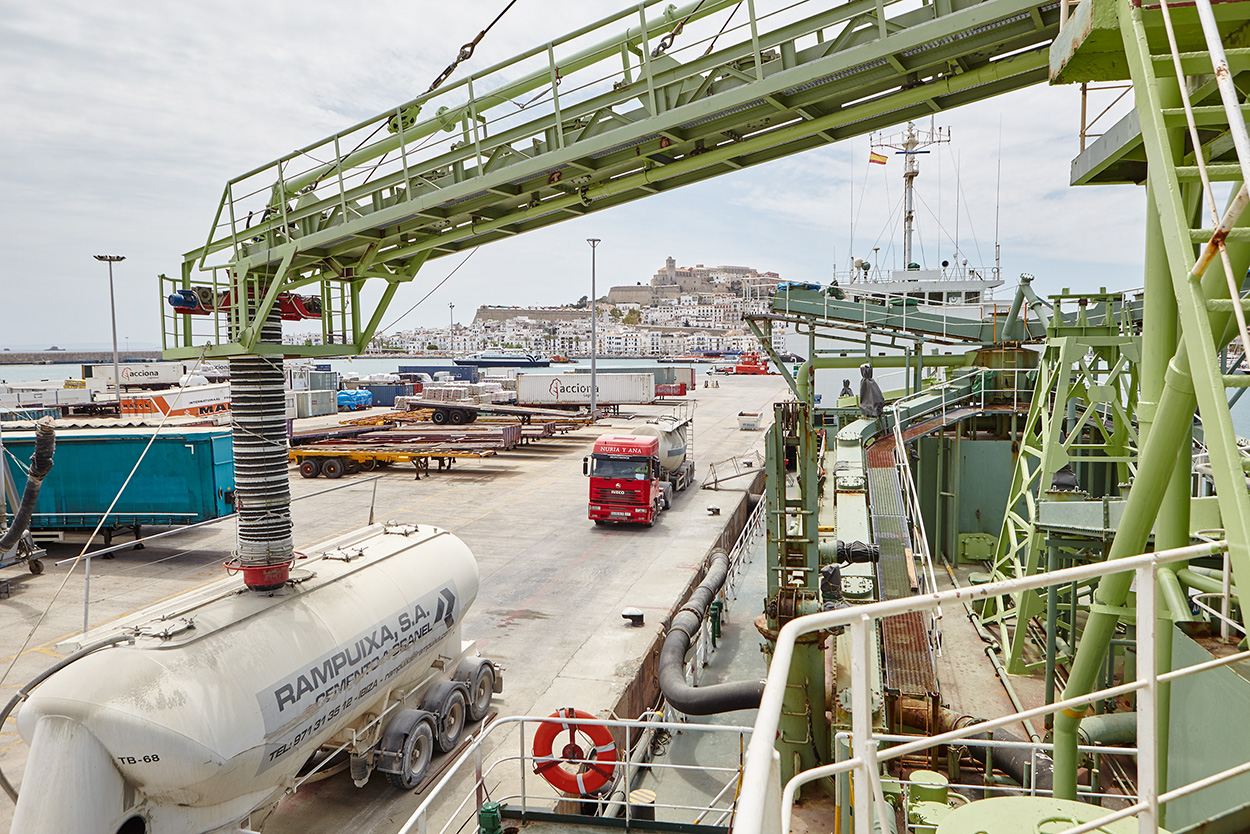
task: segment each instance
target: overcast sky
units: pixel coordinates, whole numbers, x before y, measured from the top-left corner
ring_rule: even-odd
[[[157,273],[177,274],[182,253],[203,244],[226,179],[416,96],[505,4],[503,0],[460,2],[251,2],[175,3],[139,0],[123,3],[54,0],[42,3],[9,3],[0,22],[0,98],[5,107],[0,215],[4,277],[0,347],[103,346],[110,341],[106,267],[90,257],[101,252],[128,256],[115,270],[119,342],[139,346],[159,344]],[[738,264],[778,272],[786,280],[827,280],[832,269],[879,246],[886,266],[896,259],[901,161],[868,168],[869,139],[859,138],[483,247],[460,272],[393,329],[445,324],[453,302],[456,321],[467,322],[479,304],[561,304],[589,292],[590,251],[585,238],[599,237],[598,288],[647,281],[671,254],[680,265]],[[992,262],[996,214],[1005,276],[1035,273],[1039,292],[1141,285],[1143,190],[1135,187],[1070,188],[1067,174],[1077,146],[1079,94],[1075,88],[1038,87],[938,115],[936,125],[950,128],[955,142],[923,160],[918,211],[924,265],[934,265],[953,250],[956,196],[960,191],[959,240],[970,261]],[[619,9],[615,0],[520,0],[481,43],[469,67],[487,66]],[[430,263],[395,297],[387,323],[411,306],[460,262],[454,255]]]

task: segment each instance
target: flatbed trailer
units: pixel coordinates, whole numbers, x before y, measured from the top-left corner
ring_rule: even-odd
[[[520,444],[523,438],[521,423],[475,426],[406,426],[370,431],[356,438],[361,442],[428,444],[432,443],[453,444],[467,443],[485,445],[502,450],[508,450]]]
[[[335,479],[347,474],[384,468],[394,463],[412,462],[416,470],[416,480],[429,473],[431,460],[437,461],[439,470],[451,469],[454,461],[461,458],[483,458],[496,455],[496,450],[491,448],[456,447],[444,445],[420,446],[411,445],[390,447],[382,445],[360,444],[346,442],[297,447],[289,450],[289,459],[297,464],[301,475],[306,478],[314,478],[320,475]]]
[[[445,424],[460,425],[473,422],[483,415],[495,415],[519,418],[523,424],[536,420],[559,420],[587,425],[593,422],[589,416],[581,417],[571,416],[569,412],[558,409],[537,408],[502,404],[477,404],[428,400],[415,400],[407,399],[409,412],[431,411],[430,420],[436,424]]]

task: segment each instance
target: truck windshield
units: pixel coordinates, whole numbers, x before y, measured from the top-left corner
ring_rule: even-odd
[[[595,477],[617,479],[628,479],[647,480],[649,473],[648,459],[614,459],[595,456],[592,460],[591,476]]]

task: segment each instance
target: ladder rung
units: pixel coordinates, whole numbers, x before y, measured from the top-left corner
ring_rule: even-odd
[[[1209,312],[1229,313],[1233,311],[1233,304],[1232,299],[1226,298],[1214,298],[1206,300],[1206,307]],[[1240,305],[1243,310],[1250,310],[1250,298],[1241,298]]]
[[[1182,70],[1186,75],[1212,74],[1213,70],[1210,53],[1205,51],[1179,53]],[[1234,72],[1250,63],[1250,48],[1226,48],[1225,53],[1228,59],[1230,67]],[[1171,54],[1156,54],[1151,56],[1155,66],[1156,75],[1165,76],[1173,76],[1173,63]]]
[[[1221,375],[1225,388],[1250,388],[1250,373],[1245,374],[1227,374]]]
[[[1241,167],[1237,164],[1210,164],[1206,166],[1208,176],[1211,181],[1239,181],[1241,177]],[[1177,166],[1176,173],[1178,180],[1187,181],[1196,181],[1201,179],[1198,166]]]
[[[1250,227],[1240,227],[1230,230],[1225,239],[1229,241],[1241,242],[1250,241]],[[1214,230],[1212,229],[1190,229],[1189,234],[1191,241],[1197,243],[1205,243],[1211,240]]]
[[[1227,113],[1222,105],[1200,105],[1192,108],[1196,126],[1228,125]],[[1188,124],[1184,108],[1176,108],[1162,108],[1161,113],[1165,123],[1170,126],[1182,126]],[[1250,112],[1250,104],[1241,104],[1240,109],[1244,118]]]

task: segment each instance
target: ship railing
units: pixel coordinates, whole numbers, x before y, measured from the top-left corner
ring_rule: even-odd
[[[704,734],[736,737],[739,750],[744,750],[752,731],[750,727],[660,720],[657,713],[636,720],[576,719],[578,727],[607,727],[621,744],[611,789],[591,797],[568,797],[557,792],[534,769],[540,764],[528,748],[535,732],[553,718],[538,716],[511,716],[497,719],[484,728],[434,786],[398,834],[447,834],[472,826],[486,801],[502,804],[505,818],[548,819],[560,803],[572,803],[571,815],[594,809],[595,815],[623,820],[626,828],[640,815],[628,796],[642,775],[651,779],[682,778],[687,774],[714,778],[721,786],[705,805],[661,801],[660,795],[646,805],[646,819],[685,825],[726,827],[735,811],[735,800],[742,786],[742,760],[723,766],[672,763],[649,755],[660,734]],[[603,765],[595,759],[564,759],[569,765]],[[463,797],[453,805],[447,798],[458,791]],[[516,753],[502,752],[510,744],[516,744]]]
[[[1158,685],[1250,659],[1250,651],[1241,651],[1162,674],[1157,673],[1158,604],[1155,593],[1136,593],[1135,602],[1139,675],[1135,680],[940,734],[896,743],[873,731],[870,668],[874,643],[869,636],[883,618],[919,611],[929,611],[945,603],[966,602],[1098,579],[1111,574],[1133,572],[1137,588],[1154,588],[1159,567],[1191,559],[1217,556],[1227,551],[1228,542],[1221,540],[1053,571],[1042,574],[863,605],[796,618],[785,625],[779,634],[743,772],[743,790],[733,828],[734,834],[788,834],[794,798],[801,785],[846,773],[852,775],[854,831],[858,834],[872,832],[875,818],[887,821],[894,814],[885,799],[879,770],[884,763],[1030,719],[1067,710],[1082,710],[1094,702],[1136,693],[1138,795],[1131,805],[1069,829],[1061,834],[1084,834],[1121,819],[1136,817],[1144,830],[1156,830],[1161,805],[1250,772],[1250,760],[1161,793],[1155,788],[1159,762]],[[779,754],[774,745],[779,728],[782,704],[797,639],[804,635],[842,627],[848,629],[851,646],[851,758],[798,773],[783,788],[779,778]]]
[[[822,318],[835,319],[840,323],[867,329],[881,326],[880,319],[883,310],[896,312],[899,327],[904,331],[909,329],[908,319],[923,321],[926,335],[958,339],[966,338],[962,333],[970,323],[991,319],[1004,322],[1011,304],[994,302],[983,292],[979,301],[953,301],[920,299],[905,293],[895,293],[872,290],[865,292],[864,288],[870,287],[872,283],[856,283],[841,288],[849,291],[843,300],[832,299],[827,293],[822,293],[823,303]],[[846,308],[848,304],[858,307],[859,320],[851,319]],[[979,308],[981,314],[974,318],[969,315],[969,307]],[[935,317],[939,319],[940,329],[933,326]],[[781,305],[789,312],[788,299]]]

